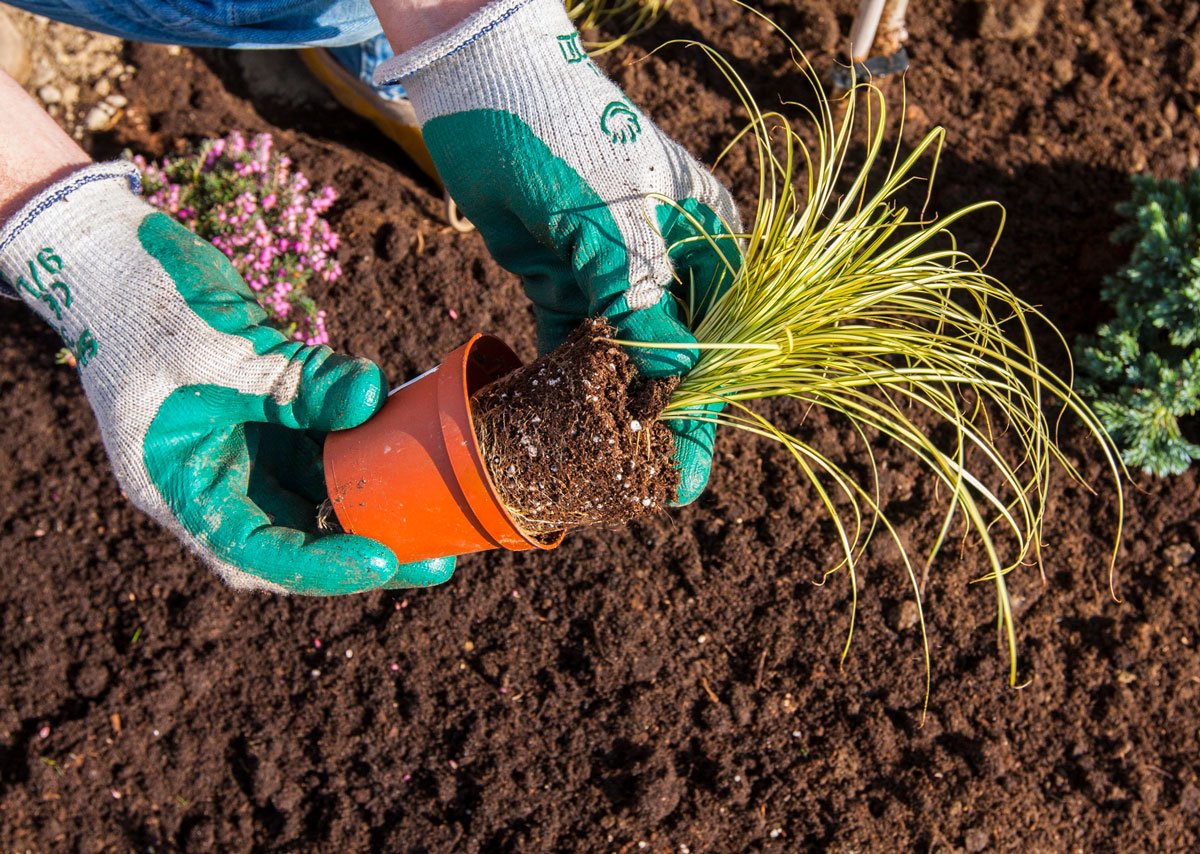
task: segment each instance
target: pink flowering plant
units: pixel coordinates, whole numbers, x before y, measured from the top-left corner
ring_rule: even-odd
[[[312,345],[329,343],[324,313],[305,292],[307,284],[317,278],[330,283],[341,277],[341,268],[334,256],[340,238],[323,217],[337,197],[329,185],[314,191],[304,174],[293,168],[290,158],[274,150],[272,135],[264,133],[248,138],[236,131],[222,138],[204,141],[185,153],[152,163],[139,156],[132,158],[143,174],[144,193],[150,203],[170,214],[221,250],[239,271],[267,313],[270,322],[288,336]]]

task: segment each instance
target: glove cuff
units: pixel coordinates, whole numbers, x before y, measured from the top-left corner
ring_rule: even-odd
[[[95,189],[107,183],[111,185],[111,190],[128,198],[128,192],[138,196],[141,191],[141,176],[136,166],[129,161],[119,160],[89,165],[72,173],[43,190],[0,227],[0,295],[37,301],[41,295],[34,290],[24,293],[19,292],[17,285],[23,263],[38,254],[45,246],[45,229],[43,220],[52,215],[51,211],[70,204],[80,191],[88,187]],[[53,237],[60,237],[65,230],[49,224]],[[36,289],[36,284],[30,284],[30,288]]]
[[[582,48],[578,31],[567,16],[561,0],[495,0],[452,29],[382,64],[375,73],[376,84],[403,82],[421,125],[437,116],[460,112],[483,104],[525,117],[561,114],[596,77],[604,77]]]

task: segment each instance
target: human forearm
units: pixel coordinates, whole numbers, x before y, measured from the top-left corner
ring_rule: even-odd
[[[5,221],[42,188],[89,162],[90,158],[19,85],[4,73],[0,71],[0,114],[5,118],[0,123],[0,223]]]
[[[398,54],[448,30],[485,5],[489,0],[372,0],[372,4],[392,48]]]

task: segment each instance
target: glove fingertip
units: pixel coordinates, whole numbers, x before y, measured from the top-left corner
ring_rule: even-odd
[[[381,408],[387,397],[386,380],[380,367],[368,359],[331,354],[326,361],[319,379],[314,378],[310,393],[321,395],[318,406],[308,427],[320,430],[341,430],[358,426],[367,420]]]
[[[346,595],[381,588],[396,573],[397,561],[394,555],[382,544],[364,537],[347,534],[338,534],[312,539],[298,531],[280,528],[263,528],[251,535],[242,551],[238,569],[294,594],[312,596]]]
[[[710,478],[713,450],[715,439],[715,424],[696,420],[668,422],[674,436],[676,445],[674,458],[677,471],[680,479],[672,506],[681,507],[686,506],[697,500],[706,488]]]
[[[450,556],[400,565],[396,571],[384,586],[387,589],[401,589],[433,587],[448,582],[456,568],[456,557]]]
[[[321,551],[332,558],[328,564],[333,572],[328,582],[337,586],[343,593],[362,592],[383,587],[397,570],[398,562],[394,554],[383,544],[365,537],[347,534],[342,534],[321,538]]]
[[[685,507],[695,502],[703,493],[707,487],[710,477],[711,468],[707,465],[702,466],[688,466],[679,464],[680,480],[674,501],[668,503],[674,507]]]

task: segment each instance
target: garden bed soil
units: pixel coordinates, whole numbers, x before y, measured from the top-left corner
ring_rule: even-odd
[[[895,551],[880,538],[861,573],[855,645],[839,667],[850,596],[843,574],[815,586],[836,555],[834,538],[788,454],[762,440],[721,434],[710,489],[695,505],[614,529],[574,534],[554,553],[493,553],[465,558],[446,587],[315,601],[234,593],[130,505],[114,482],[77,377],[52,361],[60,343],[21,306],[5,305],[0,316],[0,473],[6,486],[0,526],[0,850],[416,850],[420,851],[1195,850],[1200,843],[1200,526],[1196,472],[1160,481],[1138,476],[1127,501],[1117,604],[1108,597],[1106,553],[1116,517],[1095,450],[1072,429],[1063,438],[1099,496],[1057,477],[1049,509],[1045,581],[1034,568],[1011,576],[1026,687],[1010,690],[996,639],[992,593],[977,548],[949,549],[932,574],[926,599],[935,688],[924,719],[920,637]],[[1106,315],[1095,294],[1126,251],[1108,242],[1130,170],[1172,176],[1200,163],[1200,34],[1195,3],[1065,2],[964,3],[938,0],[912,6],[905,115],[911,133],[944,123],[949,138],[931,208],[939,212],[984,197],[1005,203],[1009,224],[988,268],[1075,337]],[[518,283],[491,262],[478,235],[461,236],[442,224],[439,195],[369,127],[321,103],[296,103],[275,76],[264,86],[235,55],[129,45],[128,108],[114,129],[85,140],[97,155],[170,152],[181,138],[270,129],[313,180],[336,185],[345,278],[318,291],[337,346],[378,360],[395,382],[426,369],[478,329],[498,333],[531,358],[533,319]],[[805,83],[765,25],[727,2],[677,2],[659,28],[602,61],[639,104],[704,160],[714,157],[740,124],[739,111],[699,52],[676,47],[634,65],[659,40],[700,36],[725,48],[764,102],[803,96]],[[881,446],[879,471],[888,511],[916,549],[931,542],[937,489],[909,458]],[[792,1],[762,5],[826,68],[857,4]],[[823,449],[854,448],[856,435],[820,412],[775,412]],[[753,164],[737,154],[721,170],[748,212]],[[959,229],[968,248],[985,250],[994,221]],[[300,70],[285,54],[254,67]]]

